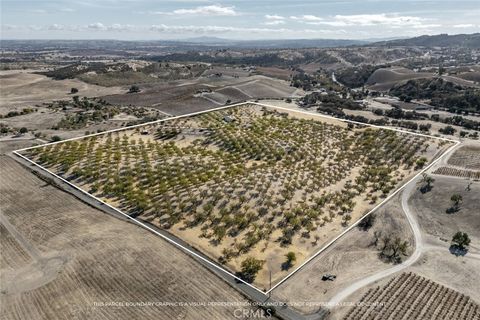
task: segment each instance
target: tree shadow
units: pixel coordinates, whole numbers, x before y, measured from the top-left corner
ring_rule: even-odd
[[[429,185],[425,185],[423,186],[419,189],[422,194],[424,194],[431,191],[433,188],[433,186]]]
[[[292,263],[288,262],[283,262],[281,265],[281,267],[282,271],[286,271],[290,269],[293,266]]]
[[[450,253],[458,257],[459,256],[464,256],[468,253],[468,249],[467,248],[454,244],[456,245],[451,245],[449,249]]]
[[[460,208],[453,206],[451,207],[447,209],[446,208],[446,213],[449,214],[453,214],[461,210],[460,209]]]

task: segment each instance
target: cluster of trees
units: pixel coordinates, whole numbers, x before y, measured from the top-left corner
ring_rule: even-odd
[[[143,122],[156,120],[160,115],[158,111],[154,112],[146,108],[142,107],[118,106],[111,104],[102,99],[96,98],[90,98],[84,97],[80,99],[79,96],[73,96],[71,101],[63,100],[57,101],[49,104],[48,107],[56,110],[61,109],[65,111],[69,108],[80,109],[80,111],[75,110],[67,115],[51,128],[55,130],[64,129],[74,130],[82,128],[86,126],[90,123],[99,123],[109,119],[122,112],[140,118]],[[128,124],[135,124],[131,122]]]
[[[480,90],[470,88],[466,88],[448,81],[446,81],[441,78],[436,78],[432,79],[422,79],[410,80],[406,83],[395,87],[390,90],[390,94],[407,99],[427,99],[431,101],[430,104],[438,108],[442,108],[455,113],[467,113],[471,112],[478,113],[480,112]]]
[[[11,111],[9,112],[5,115],[0,114],[0,119],[3,118],[7,118],[19,116],[29,114],[38,111],[38,110],[36,107],[35,109],[31,108],[24,108],[20,111]]]
[[[334,93],[329,93],[327,94],[316,92],[303,96],[302,101],[305,106],[310,106],[315,104],[320,101],[321,107],[328,108],[337,109],[342,108],[352,110],[361,110],[365,108],[360,104],[351,99],[345,97],[341,97]]]
[[[358,66],[341,69],[335,72],[336,79],[341,83],[348,87],[353,88],[358,88],[364,86],[368,79],[374,71],[385,66],[377,65],[361,65]]]
[[[50,77],[56,80],[72,79],[79,75],[90,72],[101,73],[105,73],[109,71],[109,66],[102,62],[86,62],[84,63],[77,63],[63,67],[56,68],[53,70],[38,72],[36,73]]]
[[[334,82],[332,80],[329,74],[324,71],[320,70],[312,74],[308,74],[304,72],[301,68],[300,70],[292,76],[291,82],[291,86],[298,88],[302,88],[302,89],[307,91],[312,90],[318,87],[324,88],[330,91],[336,91],[338,92],[344,90],[341,86]]]
[[[398,264],[402,262],[403,257],[407,255],[409,245],[408,241],[404,240],[399,236],[391,234],[384,235],[381,231],[375,231],[374,234],[374,240],[373,245],[379,249],[379,255],[381,259],[390,263]]]
[[[425,138],[399,135],[391,130],[367,130],[355,131],[318,121],[290,118],[285,114],[265,110],[261,113],[245,108],[203,114],[190,120],[181,119],[145,129],[161,140],[137,139],[117,133],[110,133],[102,137],[92,137],[31,150],[31,156],[47,167],[54,168],[68,178],[91,186],[91,192],[117,201],[133,215],[150,215],[158,218],[162,226],[167,228],[182,221],[186,227],[200,227],[202,237],[210,240],[213,245],[220,245],[226,236],[235,239],[234,246],[223,249],[222,263],[246,254],[263,240],[269,239],[275,230],[282,230],[277,244],[288,247],[295,236],[309,238],[310,234],[339,217],[346,226],[356,205],[354,199],[360,195],[374,204],[380,197],[386,197],[402,177],[395,171],[401,167],[408,170],[415,165],[416,157],[426,142]],[[354,168],[361,168],[355,179],[346,181],[341,191],[328,191],[328,187],[348,177]],[[181,138],[182,133],[197,133],[198,139],[182,146],[173,141]],[[294,255],[287,254],[288,266],[295,262]],[[224,121],[227,115],[236,121]]]
[[[414,111],[404,111],[398,107],[393,108],[385,111],[381,109],[374,109],[372,112],[377,115],[396,119],[415,120],[431,120],[437,122],[442,122],[442,123],[460,126],[470,130],[480,130],[480,122],[462,117],[462,116],[445,117],[441,117],[437,114],[433,114],[429,117],[427,114]],[[417,127],[423,131],[428,131],[432,125],[428,124],[421,124]],[[405,127],[414,127],[413,123],[412,125]],[[453,130],[452,134],[455,132]]]
[[[377,115],[386,116],[390,118],[398,119],[413,120],[417,120],[428,119],[429,117],[427,114],[421,113],[414,111],[405,111],[400,108],[401,107],[394,106],[393,108],[388,110],[376,109],[372,112]]]

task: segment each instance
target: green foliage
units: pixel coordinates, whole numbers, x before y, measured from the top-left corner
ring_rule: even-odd
[[[374,224],[376,219],[376,214],[374,213],[372,213],[362,219],[358,225],[359,228],[364,231],[368,231]]]
[[[399,237],[394,237],[390,235],[385,235],[382,240],[383,244],[381,248],[380,257],[385,260],[389,262],[395,263],[399,263],[402,261],[402,257],[407,255],[407,250],[409,246],[408,242],[403,240]]]
[[[348,87],[353,88],[358,88],[363,86],[374,71],[382,67],[378,65],[372,66],[374,65],[363,65],[347,68],[342,69],[335,72],[336,79],[341,83]]]
[[[410,97],[416,99],[427,99],[431,100],[430,104],[436,107],[448,109],[451,112],[480,112],[480,90],[470,88],[466,88],[448,81],[446,81],[441,78],[435,78],[433,79],[422,79],[410,80],[404,84],[401,84],[391,89],[390,94],[400,97]]]
[[[465,247],[468,247],[471,241],[471,240],[468,235],[469,234],[459,231],[452,236],[452,245],[456,246],[461,249],[463,250],[467,248]]]
[[[266,262],[263,260],[259,260],[252,257],[247,257],[246,259],[242,261],[241,266],[241,278],[245,281],[249,283],[251,283],[254,281],[257,274],[263,267],[263,264]]]
[[[402,178],[398,173],[399,167],[410,173],[426,144],[427,138],[399,134],[389,130],[364,128],[360,130],[350,129],[320,121],[294,118],[285,113],[263,109],[255,109],[244,107],[207,113],[186,119],[177,119],[125,133],[116,132],[38,148],[28,152],[30,157],[74,182],[91,186],[91,192],[121,204],[125,212],[151,218],[165,229],[180,223],[187,228],[198,227],[202,237],[207,238],[212,245],[233,244],[231,250],[222,252],[222,263],[246,254],[269,240],[287,248],[297,238],[316,237],[318,228],[337,219],[347,225],[359,199],[373,204],[390,193]],[[95,101],[81,99],[80,102],[90,109],[92,114],[97,110]],[[342,187],[333,191],[330,187],[342,182]],[[355,179],[348,180],[355,168]],[[235,121],[226,121],[226,116]]]
[[[129,89],[129,91],[127,92],[132,93],[136,93],[140,92],[140,88],[136,85],[132,85]]]

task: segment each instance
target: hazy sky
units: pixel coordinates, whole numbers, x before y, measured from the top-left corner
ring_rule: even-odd
[[[423,0],[324,0],[290,1],[278,0],[206,1],[118,0],[39,0],[35,1],[13,0],[1,0],[1,39],[44,39],[178,39],[203,36],[211,36],[235,39],[323,38],[359,39],[412,36],[427,34],[447,33],[451,34],[480,32],[480,0],[427,1]]]

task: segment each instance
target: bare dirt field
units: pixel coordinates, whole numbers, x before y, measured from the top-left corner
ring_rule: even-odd
[[[32,107],[43,102],[48,102],[59,99],[69,99],[71,96],[70,91],[73,86],[79,90],[77,95],[91,97],[125,92],[126,90],[119,87],[112,87],[108,88],[89,84],[76,79],[54,80],[45,76],[31,73],[34,70],[14,70],[12,71],[0,71],[0,84],[2,91],[0,98],[0,112],[5,113],[12,110],[17,110],[20,108],[29,106]]]
[[[266,76],[280,79],[285,80],[289,80],[292,75],[296,73],[296,71],[274,67],[257,67],[256,70],[258,73]]]
[[[404,270],[408,272],[412,272],[469,297],[478,305],[480,301],[480,291],[477,285],[480,281],[480,275],[477,271],[480,267],[479,224],[478,195],[480,191],[480,185],[476,182],[471,183],[467,180],[444,177],[435,175],[432,190],[423,194],[419,189],[415,190],[409,201],[409,206],[419,224],[422,234],[422,254],[416,262]],[[449,251],[452,235],[458,231],[466,232],[472,240],[466,256],[456,256]],[[350,296],[348,301],[360,301],[366,293],[386,284],[397,276],[393,275],[361,289]],[[455,193],[460,194],[463,198],[459,211],[451,214],[446,213],[447,208],[451,206],[450,196]],[[343,319],[349,309],[336,307],[331,315],[331,319]],[[419,295],[429,299],[431,294]],[[413,312],[413,309],[405,307],[405,311]],[[451,307],[447,312],[454,312]],[[470,184],[469,190],[466,188]],[[448,304],[452,306],[458,304]]]
[[[1,181],[0,185],[2,222],[0,226],[2,257],[0,264],[2,277],[0,299],[1,319],[200,319],[234,319],[233,311],[236,307],[123,306],[119,304],[110,306],[103,306],[94,303],[127,302],[200,302],[219,301],[246,302],[244,298],[228,285],[188,256],[162,239],[134,225],[110,216],[94,209],[39,179],[7,156],[0,156]],[[5,218],[11,230],[6,227]]]
[[[343,237],[277,288],[273,290],[273,296],[281,300],[294,304],[300,302],[309,303],[304,305],[297,305],[296,309],[305,314],[310,314],[319,310],[319,303],[326,303],[338,291],[356,281],[384,269],[391,268],[392,264],[382,261],[379,256],[380,251],[374,246],[376,232],[380,232],[384,235],[388,234],[398,236],[408,241],[409,246],[406,259],[413,249],[414,243],[412,232],[400,204],[400,195],[393,198],[375,212],[376,219],[373,227],[366,231],[356,228],[352,229]],[[325,281],[321,279],[324,274],[331,274],[336,275],[335,281]]]
[[[429,78],[433,77],[433,73],[419,72],[415,72],[405,68],[395,67],[393,68],[383,69],[379,69],[374,72],[369,78],[366,83],[370,89],[380,91],[387,91],[400,82],[414,79]]]
[[[389,280],[387,284],[370,289],[363,296],[360,301],[361,305],[351,308],[344,318],[345,320],[352,319],[359,319],[372,318],[387,319],[391,318],[400,319],[459,319],[472,320],[480,318],[480,306],[467,296],[456,291],[443,286],[435,282],[412,273],[403,273]]]
[[[199,79],[195,79],[189,82],[177,82],[153,84],[148,84],[141,86],[142,90],[140,93],[131,94],[125,93],[101,97],[112,104],[148,106],[152,106],[163,112],[173,115],[177,115],[195,112],[212,108],[229,103],[234,103],[251,99],[267,97],[274,98],[282,98],[291,96],[295,93],[296,88],[290,87],[288,82],[282,80],[269,78],[264,76],[257,75],[248,77],[232,78],[227,77],[209,78],[203,77]]]
[[[427,162],[447,146],[437,141],[387,130],[347,128],[345,123],[312,115],[292,111],[280,112],[253,105],[245,105],[197,116],[169,121],[153,126],[81,140],[34,150],[29,156],[107,202],[127,212],[168,230],[234,271],[239,271],[241,263],[249,256],[267,262],[254,281],[262,288],[268,288],[269,270],[275,283],[288,273],[291,265],[285,266],[285,255],[291,251],[296,255],[296,263],[299,264],[378,203],[416,171],[416,159],[423,156]]]

